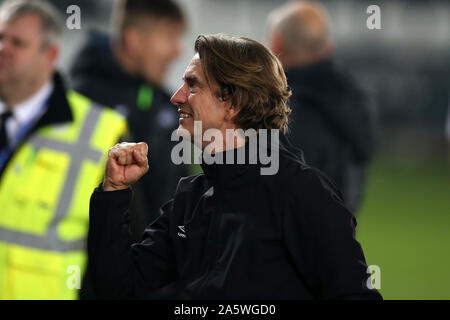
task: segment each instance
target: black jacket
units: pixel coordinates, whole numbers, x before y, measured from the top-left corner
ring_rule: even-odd
[[[149,159],[150,169],[148,173],[134,188],[135,192],[131,212],[133,219],[132,229],[135,242],[139,239],[146,225],[157,216],[150,215],[156,213],[161,205],[172,195],[180,178],[189,174],[185,165],[173,165],[170,156],[173,144],[170,139],[172,133],[178,126],[178,116],[177,109],[170,102],[170,97],[161,89],[151,85],[139,78],[135,78],[126,74],[121,70],[112,53],[110,39],[104,34],[93,31],[88,34],[86,42],[77,55],[71,68],[71,79],[73,87],[79,92],[97,102],[126,114],[129,127],[129,136],[123,139],[136,142],[145,141],[149,146]],[[143,100],[139,98],[139,93],[142,88],[147,89],[149,96]],[[150,102],[146,106],[145,102]]]
[[[159,217],[147,227],[141,242],[132,245],[129,229],[129,219],[128,210],[132,194],[131,189],[104,193],[100,188],[95,190],[91,198],[88,249],[96,294],[104,298],[130,298],[146,296],[149,292],[179,279],[184,289],[185,298],[200,299],[307,299],[358,298],[377,299],[382,298],[377,291],[366,288],[367,268],[362,250],[354,235],[356,223],[354,216],[343,206],[340,194],[321,172],[307,166],[290,152],[280,148],[279,172],[274,175],[260,175],[261,164],[234,165],[226,164],[201,165],[205,173],[181,179],[173,198],[161,208]]]
[[[336,184],[343,193],[345,201],[352,211],[357,209],[365,182],[364,175],[365,169],[374,151],[374,117],[367,97],[351,77],[336,67],[332,61],[327,60],[305,67],[291,68],[286,70],[287,81],[293,92],[290,102],[292,113],[290,119],[290,133],[288,137],[290,141],[294,146],[303,150],[306,162],[311,165],[324,171]]]

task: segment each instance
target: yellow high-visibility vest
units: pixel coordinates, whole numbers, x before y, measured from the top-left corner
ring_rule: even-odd
[[[127,130],[126,119],[111,109],[101,108],[82,95],[69,90],[67,97],[74,118],[73,122],[47,126],[40,129],[29,138],[15,153],[6,167],[0,182],[0,299],[76,299],[86,264],[86,244],[88,228],[90,194],[102,179],[108,151]]]

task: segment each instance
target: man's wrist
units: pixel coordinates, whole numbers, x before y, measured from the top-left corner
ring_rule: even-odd
[[[107,182],[103,182],[101,185],[101,190],[106,192],[115,191],[125,190],[130,188],[130,186],[122,185],[118,186]]]

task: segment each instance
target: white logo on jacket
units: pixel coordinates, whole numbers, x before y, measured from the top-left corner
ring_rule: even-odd
[[[177,234],[179,237],[186,238],[185,227],[186,226],[181,225],[177,227],[183,232],[178,232],[178,234]]]

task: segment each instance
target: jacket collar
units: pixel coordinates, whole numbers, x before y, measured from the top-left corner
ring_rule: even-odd
[[[208,163],[208,157],[202,152],[202,161],[201,166],[208,180],[215,184],[229,184],[240,177],[250,168],[257,165],[249,163],[250,153],[249,143],[247,142],[244,146],[216,153],[212,156],[216,162],[212,163]],[[244,155],[244,164],[237,163],[241,155]],[[227,159],[233,159],[234,163],[230,163]]]
[[[271,155],[275,147],[279,148],[277,157],[281,157],[281,154],[287,154],[298,161],[303,162],[302,156],[294,153],[284,145],[284,135],[280,133],[279,140],[271,138],[270,129],[265,136],[258,134],[255,136],[256,140],[256,148],[248,140],[245,145],[241,147],[219,152],[214,155],[214,159],[224,160],[220,163],[216,162],[208,164],[205,160],[205,155],[203,154],[201,166],[208,180],[214,185],[224,185],[236,187],[239,185],[256,182],[257,177],[261,174],[261,169],[269,166],[266,161],[261,161],[261,155]],[[237,162],[238,159],[242,159],[242,155],[245,155],[243,164]],[[234,163],[230,163],[225,159],[234,159]],[[280,158],[276,159],[280,166]],[[260,142],[265,139],[265,145]],[[265,150],[260,150],[260,148],[265,148]]]
[[[35,130],[41,127],[57,123],[72,122],[74,118],[66,95],[67,93],[63,80],[59,72],[55,72],[53,78],[54,88],[49,98],[47,109],[41,118],[36,124],[34,128]]]

